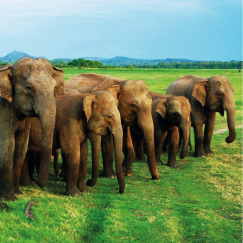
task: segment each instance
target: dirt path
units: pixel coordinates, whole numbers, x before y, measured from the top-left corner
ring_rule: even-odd
[[[222,128],[224,129],[219,129],[213,132],[215,134],[222,133],[228,130],[228,128]],[[236,128],[242,128],[243,126],[243,125],[239,125],[241,126],[237,126]]]

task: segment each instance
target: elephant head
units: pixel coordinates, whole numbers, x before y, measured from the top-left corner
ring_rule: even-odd
[[[194,84],[192,92],[192,96],[198,100],[202,105],[204,107],[209,110],[213,111],[218,112],[224,117],[224,110],[226,110],[227,116],[227,121],[229,132],[229,136],[225,140],[228,144],[234,141],[236,137],[235,124],[235,108],[234,95],[234,91],[227,77],[223,76],[213,76],[213,77],[205,79],[198,81]]]
[[[85,95],[83,102],[83,109],[85,112],[87,119],[87,126],[89,131],[94,134],[99,135],[106,136],[112,133],[115,149],[115,153],[116,169],[119,186],[120,187],[119,192],[123,194],[125,187],[125,183],[122,166],[122,145],[123,135],[120,114],[117,107],[117,102],[112,94],[108,91],[99,91]],[[93,185],[96,183],[98,175],[98,170],[97,165],[93,165],[92,175],[92,181],[89,181],[88,185]],[[93,174],[94,170],[95,174]]]
[[[8,102],[13,104],[16,113],[19,118],[28,116],[29,117],[39,117],[41,123],[42,133],[42,159],[39,177],[39,186],[45,186],[47,182],[51,157],[53,134],[56,111],[54,97],[63,93],[64,87],[64,80],[63,71],[53,68],[50,62],[43,58],[34,59],[27,57],[21,59],[14,65],[10,65],[1,70],[0,71],[0,96],[6,99]]]
[[[118,108],[121,116],[122,123],[129,126],[138,126],[141,130],[144,136],[146,149],[147,152],[149,169],[153,179],[158,179],[159,175],[157,169],[155,160],[154,147],[154,130],[152,116],[151,112],[152,106],[152,100],[149,93],[148,87],[144,81],[140,80],[127,80],[118,85],[111,87],[109,90],[113,92],[114,96],[117,97],[118,104]],[[114,89],[113,91],[110,89]]]
[[[165,95],[165,98],[160,99],[160,101],[156,104],[156,108],[155,111],[159,113],[162,117],[166,124],[170,125],[178,126],[182,132],[182,137],[183,141],[182,148],[180,155],[180,158],[184,158],[187,154],[188,145],[190,137],[191,120],[190,115],[191,111],[191,107],[188,99],[184,97],[180,96],[172,96],[166,97]]]

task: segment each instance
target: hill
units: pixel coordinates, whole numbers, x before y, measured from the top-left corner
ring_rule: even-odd
[[[138,65],[155,65],[161,62],[167,62],[165,63],[176,62],[193,62],[193,60],[183,59],[174,59],[170,58],[164,59],[138,59],[120,56],[117,56],[112,58],[92,57],[79,57],[87,60],[98,61],[108,66],[117,66]],[[13,63],[24,57],[30,57],[35,58],[35,57],[23,52],[14,51],[1,58],[0,56],[0,62],[5,63],[3,62]],[[67,63],[72,61],[74,59],[66,58],[56,58],[49,61],[56,62],[65,62]]]
[[[15,51],[12,52],[3,57],[0,57],[0,62],[5,63],[3,62],[13,63],[20,59],[24,57],[33,57],[26,53]]]
[[[182,59],[174,59],[170,58],[164,59],[137,59],[126,57],[118,56],[113,58],[104,60],[99,60],[105,65],[118,66],[137,65],[156,65],[161,62],[171,63],[172,62],[194,62],[194,60]]]

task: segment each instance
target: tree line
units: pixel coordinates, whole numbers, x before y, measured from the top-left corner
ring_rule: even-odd
[[[88,68],[104,68],[105,66],[104,64],[98,61],[96,61],[86,60],[81,58],[79,59],[75,59],[69,62],[61,61],[49,61],[53,64],[52,65],[60,67],[71,67]]]
[[[173,69],[242,69],[242,61],[220,62],[222,61],[214,62],[216,61],[205,62],[198,61],[194,62],[172,62],[168,63],[164,62],[161,62],[155,65],[149,65],[151,64],[143,65],[136,65],[130,66],[132,65],[128,65],[125,67],[144,68],[154,68]]]
[[[121,67],[130,68],[151,68],[172,69],[242,69],[242,61],[235,61],[225,62],[217,61],[219,62],[213,61],[204,61],[206,62],[200,61],[196,61],[194,62],[161,62],[157,64],[153,65],[148,63],[149,64],[137,64],[131,65],[131,64]],[[122,66],[111,66],[110,64],[109,66],[105,65],[101,62],[97,61],[87,60],[81,58],[79,59],[75,59],[69,62],[61,60],[55,61],[50,61],[54,67],[55,66],[65,68],[69,67],[70,68],[74,67],[83,68],[118,68]],[[9,63],[0,61],[0,65],[8,65]]]

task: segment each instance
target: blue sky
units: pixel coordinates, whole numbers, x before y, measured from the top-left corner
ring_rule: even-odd
[[[0,13],[0,57],[4,56],[14,50],[25,52],[34,56],[42,56],[50,59],[57,58],[101,57],[110,58],[117,56],[125,56],[133,58],[156,59],[163,58],[183,58],[197,60],[221,61],[242,60],[242,0],[128,0],[9,0],[1,2]]]

